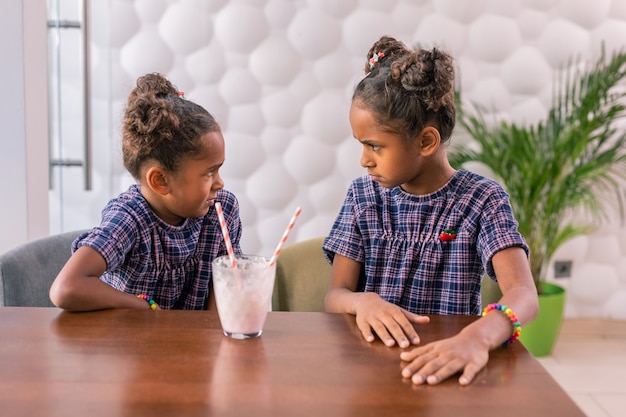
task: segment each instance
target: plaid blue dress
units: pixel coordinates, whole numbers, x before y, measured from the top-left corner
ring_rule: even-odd
[[[387,189],[365,176],[352,181],[342,207],[323,245],[324,255],[332,263],[334,254],[339,254],[364,264],[356,291],[376,292],[385,300],[417,314],[479,315],[481,311],[480,285],[485,271],[492,279],[496,279],[491,260],[495,253],[509,247],[523,247],[528,257],[529,249],[524,238],[517,230],[518,224],[512,213],[508,195],[497,182],[468,171],[458,170],[441,190],[427,195],[415,195],[404,192],[400,187]],[[440,236],[447,229],[455,230],[456,236],[450,240],[442,240]]]
[[[155,215],[140,192],[139,186],[133,184],[128,190],[110,201],[103,210],[101,224],[77,238],[72,245],[73,252],[80,246],[90,246],[103,256],[107,264],[107,270],[100,279],[118,290],[133,294],[149,294],[163,309],[206,309],[211,277],[211,261],[216,257],[227,253],[214,205],[204,217],[186,219],[179,227],[168,224]],[[240,240],[242,229],[237,198],[227,190],[219,190],[216,199],[222,206],[235,253],[240,253]]]

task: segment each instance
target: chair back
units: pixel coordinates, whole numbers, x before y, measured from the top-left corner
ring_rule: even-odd
[[[272,302],[272,311],[307,311],[320,312],[324,311],[324,298],[330,280],[332,267],[325,259],[322,250],[324,236],[295,243],[284,248],[277,259],[276,270],[276,277]]]
[[[0,306],[54,307],[49,297],[49,290],[52,283],[71,255],[71,244],[84,230],[78,230],[49,236],[28,242],[0,255]]]
[[[272,311],[324,311],[324,297],[330,280],[332,267],[323,256],[322,245],[325,237],[318,237],[292,244],[284,248],[277,260],[276,271],[276,278],[272,301]],[[501,298],[502,294],[497,284],[485,275],[482,281],[481,294],[483,308],[490,303],[495,303]]]
[[[497,283],[491,279],[488,275],[485,274],[482,280],[481,291],[481,295],[482,307],[483,309],[489,304],[498,302],[502,296],[502,293]]]

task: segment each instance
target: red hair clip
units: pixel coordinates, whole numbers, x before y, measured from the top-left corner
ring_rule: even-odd
[[[450,241],[455,239],[456,237],[456,231],[453,229],[445,229],[440,235],[440,237],[439,237],[441,241]]]
[[[369,60],[369,65],[371,71],[379,61],[379,60],[385,56],[386,55],[382,52],[377,52],[379,53],[374,53],[372,57]]]

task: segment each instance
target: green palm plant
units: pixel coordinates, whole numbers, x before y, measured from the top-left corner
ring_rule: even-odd
[[[478,146],[461,145],[450,148],[450,161],[453,166],[461,167],[468,162],[477,162],[487,167],[510,195],[513,211],[519,222],[519,230],[527,239],[531,252],[530,258],[533,277],[540,293],[550,260],[561,245],[574,237],[589,233],[600,221],[608,219],[606,203],[616,203],[620,216],[624,220],[624,180],[626,176],[626,127],[617,125],[626,114],[626,87],[622,83],[626,75],[626,53],[616,52],[608,58],[604,52],[596,62],[573,71],[562,71],[556,78],[553,102],[546,119],[535,124],[525,125],[504,121],[491,125],[485,120],[482,109],[474,109],[471,113],[459,105],[458,122]]]

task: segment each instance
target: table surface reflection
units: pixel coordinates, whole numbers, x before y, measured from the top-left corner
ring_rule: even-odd
[[[453,378],[437,386],[415,386],[400,376],[399,348],[389,348],[379,342],[367,343],[360,336],[352,315],[322,313],[270,312],[261,338],[236,341],[223,336],[217,314],[209,311],[160,311],[110,310],[86,313],[68,313],[55,308],[0,307],[0,415],[5,417],[22,416],[295,416],[486,416],[502,414],[508,416],[584,416],[581,411],[536,360],[519,343],[492,351],[488,365],[470,386],[462,387]],[[474,318],[458,316],[431,316],[431,323],[418,328],[424,342],[452,335]]]

